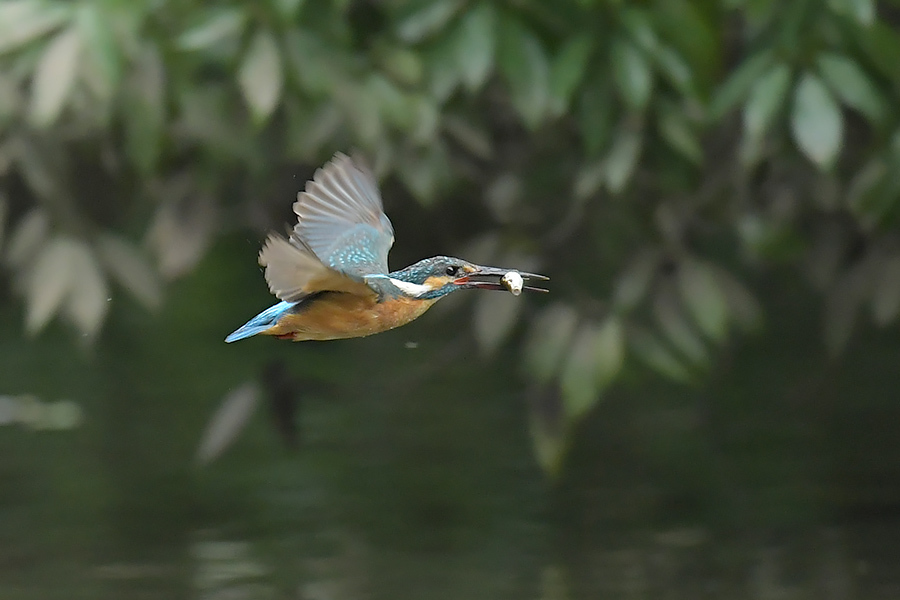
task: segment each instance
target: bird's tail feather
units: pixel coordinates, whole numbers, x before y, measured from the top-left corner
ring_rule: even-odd
[[[225,338],[225,342],[229,343],[259,334],[272,327],[284,313],[293,307],[296,303],[283,301],[270,307],[262,312]]]

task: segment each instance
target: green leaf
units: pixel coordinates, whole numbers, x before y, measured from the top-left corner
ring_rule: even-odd
[[[521,178],[513,173],[507,172],[499,175],[490,182],[485,189],[482,197],[485,206],[490,209],[497,220],[501,222],[509,222],[521,208],[522,185]]]
[[[657,337],[643,329],[635,328],[629,331],[628,341],[630,347],[637,357],[649,367],[665,377],[680,382],[688,382],[691,377],[689,371]]]
[[[61,3],[55,4],[30,0],[7,0],[0,4],[0,55],[18,49],[36,39],[49,33],[63,24],[71,14],[71,6]]]
[[[262,395],[258,384],[254,381],[248,381],[229,392],[222,400],[206,426],[199,445],[195,454],[195,461],[200,465],[205,465],[211,463],[233,444],[250,420],[259,404]]]
[[[611,193],[618,194],[622,192],[630,180],[638,163],[641,151],[642,135],[640,131],[627,125],[621,128],[611,149],[606,158],[606,177],[607,187]]]
[[[645,297],[660,267],[661,257],[659,250],[646,248],[639,251],[630,261],[618,278],[615,285],[613,296],[613,302],[617,309],[628,311],[633,310]]]
[[[763,138],[744,135],[741,139],[738,148],[738,156],[739,162],[745,170],[751,170],[759,161],[762,158],[765,147]]]
[[[219,82],[207,82],[201,86],[179,86],[173,79],[170,86],[176,97],[177,106],[174,111],[178,118],[175,130],[178,139],[195,143],[204,147],[211,157],[218,159],[236,159],[248,162],[251,169],[260,168],[262,159],[258,146],[247,142],[248,135],[252,135],[252,127],[246,126],[248,119],[241,119],[236,123],[232,93],[232,86],[223,81]],[[188,169],[187,174],[194,173]]]
[[[404,48],[393,47],[386,48],[379,58],[381,64],[388,75],[399,84],[412,87],[418,86],[422,80],[424,72],[423,60],[418,53]]]
[[[727,334],[728,316],[728,305],[723,293],[717,283],[713,270],[706,264],[694,259],[687,259],[680,264],[677,273],[678,282],[681,295],[687,309],[703,333],[711,339],[717,341],[722,341]]]
[[[586,154],[591,157],[597,157],[608,143],[616,116],[613,109],[615,105],[611,86],[606,82],[605,74],[594,73],[587,78],[580,100],[577,113],[578,117],[579,132],[584,142]]]
[[[589,34],[583,33],[570,38],[563,46],[555,58],[551,67],[549,84],[550,104],[550,114],[557,117],[565,113],[569,106],[573,93],[584,78],[589,59],[594,47],[593,39]]]
[[[190,181],[184,178],[172,179],[159,183],[156,195],[161,199],[147,235],[148,246],[154,251],[158,261],[158,270],[163,277],[170,280],[184,275],[196,266],[210,245],[217,222],[215,211],[211,198],[207,195],[194,189]]]
[[[843,120],[840,108],[828,90],[818,77],[810,73],[806,73],[801,78],[796,88],[791,122],[794,139],[805,155],[821,169],[831,169],[841,149],[843,132]]]
[[[692,97],[695,95],[694,86],[694,80],[691,66],[673,49],[667,46],[661,46],[654,52],[653,57],[661,72],[676,90],[685,96]]]
[[[444,131],[463,147],[466,151],[483,160],[490,160],[494,155],[494,149],[488,132],[477,126],[468,119],[463,118],[450,114],[445,114],[443,118],[442,127]]]
[[[571,575],[566,567],[554,561],[541,568],[539,589],[535,597],[541,600],[570,600],[574,597],[571,590],[572,586],[571,579]]]
[[[400,20],[397,30],[398,38],[407,43],[417,43],[435,34],[444,28],[447,23],[454,17],[462,5],[461,0],[434,0],[428,2]]]
[[[595,339],[597,335],[597,329],[595,325],[583,325],[580,331],[576,336],[565,362],[560,378],[560,384],[563,400],[565,413],[567,420],[574,421],[581,417],[599,400],[601,389],[596,382],[596,368],[597,360]]]
[[[309,112],[295,103],[287,103],[286,108],[287,125],[286,129],[287,143],[286,152],[288,157],[299,162],[316,162],[321,152],[321,148],[330,140],[334,139],[343,123],[343,116],[340,109],[333,102],[325,101],[316,106],[307,107]]]
[[[850,181],[845,197],[845,203],[864,231],[875,231],[891,216],[897,205],[897,200],[900,195],[900,161],[895,146],[887,156],[876,156],[863,166]]]
[[[354,133],[365,146],[373,146],[384,133],[384,124],[381,118],[382,113],[376,97],[369,93],[363,85],[338,88],[338,98],[349,122],[353,126]]]
[[[729,312],[737,326],[749,333],[759,330],[763,322],[763,310],[759,302],[743,283],[726,270],[717,266],[712,266],[716,281],[725,298]]]
[[[32,82],[29,121],[37,127],[48,127],[56,121],[69,98],[75,83],[82,43],[78,29],[71,27],[59,33],[47,44],[37,65]]]
[[[387,122],[402,130],[408,130],[412,124],[413,113],[411,109],[412,104],[404,93],[388,79],[378,74],[373,74],[366,81],[364,85],[364,93],[374,99],[381,113]]]
[[[606,177],[606,160],[596,160],[579,168],[573,187],[573,195],[577,200],[582,201],[592,196],[598,191],[605,181]]]
[[[560,378],[560,382],[566,416],[571,420],[576,420],[581,417],[596,404],[602,392],[618,374],[622,366],[624,355],[624,340],[621,324],[615,317],[611,317],[601,327],[591,323],[583,325],[576,336],[568,354]]]
[[[283,71],[281,59],[275,37],[270,31],[260,30],[255,35],[246,52],[238,72],[238,80],[245,100],[255,123],[260,126],[269,118],[277,106],[281,97],[283,82]]]
[[[67,169],[66,158],[59,150],[58,146],[52,146],[42,142],[38,136],[19,136],[15,144],[14,154],[19,172],[35,196],[48,202],[51,207],[55,203],[73,201],[65,181],[65,173]]]
[[[874,65],[881,71],[882,75],[891,81],[896,85],[900,85],[900,72],[897,68],[897,58],[900,54],[900,35],[894,26],[878,20],[870,28],[857,28],[853,30],[858,41]]]
[[[773,60],[773,53],[768,50],[758,52],[748,59],[744,60],[729,76],[727,80],[715,91],[709,106],[709,117],[715,123],[720,120],[746,98],[762,75],[770,68]]]
[[[530,334],[524,348],[524,363],[527,375],[542,384],[548,383],[559,371],[565,351],[568,349],[578,321],[578,313],[568,305],[557,302],[545,308],[533,322]]]
[[[824,310],[824,339],[826,348],[832,357],[838,356],[847,344],[852,335],[859,310],[864,299],[868,296],[874,283],[873,275],[878,274],[871,269],[871,263],[864,259],[851,266],[835,283],[831,290],[827,293]]]
[[[124,97],[123,111],[125,118],[124,125],[127,154],[132,164],[144,175],[152,173],[155,169],[160,155],[165,115],[165,76],[162,60],[157,49],[153,46],[148,44],[140,51],[129,72]]]
[[[151,310],[159,307],[162,300],[162,291],[160,278],[147,259],[130,243],[118,236],[110,234],[104,234],[99,238],[97,247],[99,256],[105,266],[124,288],[130,292],[140,303]]]
[[[122,57],[118,45],[112,23],[107,14],[94,4],[84,4],[79,8],[77,22],[85,46],[85,57],[88,61],[86,65],[86,80],[98,98],[105,102],[110,100],[118,89],[122,76]]]
[[[722,25],[717,22],[711,22],[710,16],[720,14],[714,10],[707,10],[702,4],[688,0],[665,0],[652,3],[652,8],[649,14],[653,17],[655,28],[659,36],[672,46],[691,68],[695,82],[704,92],[710,84],[714,76],[722,71],[721,65],[722,57],[726,55],[722,42]]]
[[[437,131],[440,124],[440,112],[433,99],[420,93],[409,98],[409,104],[412,114],[412,124],[409,132],[410,140],[415,143],[425,145],[433,143],[437,135]]]
[[[21,107],[22,106],[20,85],[10,77],[5,75],[0,75],[0,135],[4,135],[10,125],[20,119]],[[8,156],[8,149],[0,148],[0,160],[6,160]]]
[[[709,361],[709,357],[706,347],[698,333],[694,328],[685,315],[680,301],[672,286],[666,285],[657,294],[653,303],[653,314],[662,331],[674,347],[693,363],[699,365],[706,365]]]
[[[457,49],[454,37],[448,35],[434,42],[427,55],[426,73],[428,73],[430,93],[439,103],[443,103],[454,93],[461,82],[462,77],[456,55]]]
[[[620,320],[617,316],[613,315],[608,317],[601,325],[594,341],[597,361],[596,372],[597,384],[601,390],[609,386],[621,372],[625,356],[625,340],[624,329]]]
[[[43,246],[28,276],[25,293],[26,301],[26,330],[29,335],[34,335],[44,328],[57,312],[70,291],[75,273],[73,265],[77,242],[69,237],[56,237]]]
[[[290,67],[290,73],[304,93],[313,98],[332,95],[350,86],[345,69],[346,65],[342,59],[347,58],[336,51],[321,37],[314,32],[298,28],[286,30],[281,40],[284,51],[284,60]]]
[[[764,135],[783,105],[791,79],[791,72],[789,67],[782,62],[773,67],[754,84],[749,97],[744,107],[743,118],[745,134],[752,139],[759,139]]]
[[[624,28],[628,33],[631,40],[642,50],[651,55],[656,51],[659,42],[657,34],[653,27],[646,9],[638,8],[631,6],[626,6],[620,13],[619,17]]]
[[[828,5],[831,10],[837,14],[851,18],[858,22],[860,25],[869,26],[874,23],[876,13],[874,0],[828,0]]]
[[[0,259],[2,261],[4,249],[3,245],[6,232],[6,228],[9,209],[9,202],[7,196],[0,191]]]
[[[880,326],[884,326],[896,319],[900,311],[900,256],[896,255],[886,260],[876,284],[872,300],[872,309],[875,322]]]
[[[553,385],[534,390],[530,394],[529,426],[536,460],[546,475],[553,477],[557,476],[570,439],[565,422],[562,417],[563,411],[562,402],[557,385]]]
[[[7,195],[0,192],[0,260],[3,260],[3,243],[6,236],[6,220],[9,215],[9,201],[6,196]]]
[[[651,68],[643,54],[632,44],[622,39],[617,39],[613,44],[611,57],[614,77],[621,98],[630,109],[641,112],[646,106],[650,98],[653,81]]]
[[[792,225],[777,218],[764,217],[758,213],[751,210],[737,217],[737,231],[739,238],[745,249],[755,256],[783,262],[798,258],[804,247],[798,233]]]
[[[549,96],[549,68],[547,56],[540,42],[534,34],[516,21],[504,20],[501,29],[501,40],[498,57],[501,70],[509,85],[512,103],[528,128],[535,129],[540,125],[546,113]]]
[[[478,91],[485,82],[493,67],[496,43],[496,15],[493,5],[487,2],[482,2],[465,13],[460,20],[456,41],[457,60],[462,81],[470,92]]]
[[[445,148],[440,144],[433,144],[429,147],[413,153],[408,153],[399,160],[396,167],[400,178],[409,190],[422,204],[427,205],[433,203],[441,186],[448,179],[448,163]]]
[[[273,4],[277,10],[281,18],[289,22],[294,19],[295,19],[302,5],[304,4],[305,0],[273,0]]]
[[[834,53],[823,53],[818,57],[817,64],[820,73],[832,92],[842,100],[844,104],[858,111],[864,115],[874,124],[882,122],[886,109],[884,100],[880,92],[873,82],[857,63],[849,57]]]
[[[72,271],[71,292],[65,307],[65,312],[84,336],[93,338],[98,332],[108,311],[109,305],[108,289],[105,278],[96,257],[87,244],[81,241],[76,241],[69,260]]]
[[[522,209],[522,178],[513,173],[507,172],[501,174],[488,184],[484,191],[483,197],[485,206],[490,209],[496,219],[502,223],[508,223]]]
[[[519,319],[523,302],[511,294],[501,293],[494,294],[483,294],[478,298],[474,308],[474,329],[475,337],[483,354],[487,356],[493,355],[504,341],[506,340]]]
[[[703,161],[703,151],[696,135],[682,112],[673,107],[664,104],[660,106],[659,131],[663,138],[673,149],[695,165],[700,165]]]
[[[247,21],[247,15],[245,11],[237,8],[217,8],[200,11],[204,18],[202,22],[186,31],[177,38],[175,43],[178,48],[185,51],[205,50],[222,43],[234,42],[240,39]]]
[[[23,268],[31,262],[43,247],[50,230],[49,219],[46,212],[40,208],[33,208],[19,219],[11,235],[3,257],[4,264],[16,270]]]

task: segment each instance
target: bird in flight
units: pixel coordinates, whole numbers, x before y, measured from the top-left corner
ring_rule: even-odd
[[[226,343],[261,334],[295,341],[343,339],[368,336],[404,325],[419,317],[439,299],[459,289],[506,290],[518,295],[521,290],[548,291],[528,284],[534,280],[548,280],[544,275],[476,265],[457,258],[441,256],[424,259],[399,271],[389,272],[387,257],[394,240],[392,225],[384,212],[381,198],[374,175],[360,160],[337,153],[330,162],[318,170],[293,205],[298,221],[287,239],[275,233],[269,235],[259,255],[259,264],[265,268],[265,278],[271,293],[281,301],[268,308],[226,337]]]

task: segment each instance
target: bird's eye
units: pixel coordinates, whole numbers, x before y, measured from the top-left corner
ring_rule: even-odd
[[[448,276],[456,276],[459,271],[459,267],[457,266],[448,266],[445,271]]]

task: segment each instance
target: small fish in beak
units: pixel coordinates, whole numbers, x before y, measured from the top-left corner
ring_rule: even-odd
[[[511,293],[515,296],[520,295],[523,289],[524,281],[519,272],[515,271],[510,271],[502,276],[501,281],[502,285]]]
[[[493,267],[477,266],[475,271],[471,272],[455,281],[456,284],[471,288],[507,291],[517,296],[524,290],[547,292],[547,289],[529,285],[533,280],[544,281],[550,279],[543,275],[515,270],[505,269]]]

